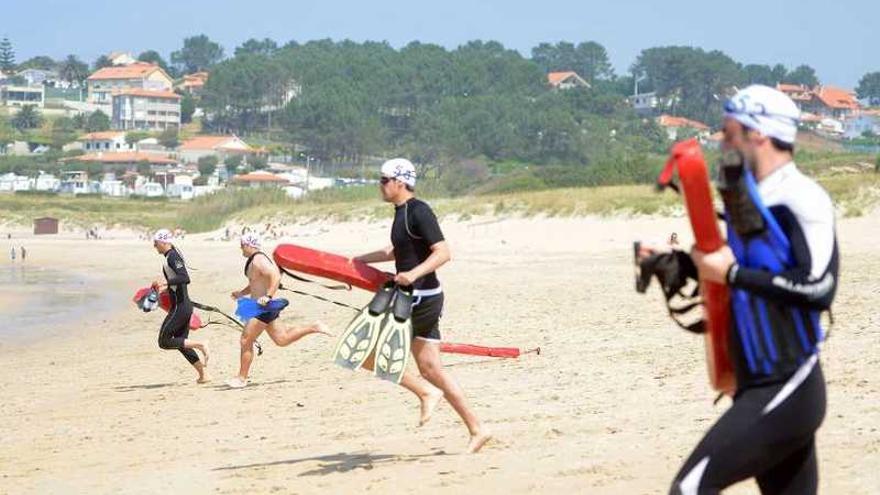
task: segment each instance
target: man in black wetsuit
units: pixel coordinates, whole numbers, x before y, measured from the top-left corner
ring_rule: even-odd
[[[444,296],[435,271],[450,260],[450,251],[434,214],[428,204],[414,197],[416,174],[413,164],[406,159],[396,158],[382,164],[380,186],[383,200],[394,204],[395,213],[391,234],[391,246],[353,258],[366,263],[395,261],[397,274],[393,280],[399,285],[413,288],[414,303],[411,317],[413,332],[412,352],[422,377],[439,390],[465,423],[470,433],[470,440],[467,447],[468,453],[476,453],[492,436],[469,407],[460,387],[443,368],[439,348],[441,338],[439,323],[443,308]],[[422,403],[422,415],[420,424],[424,424],[430,417],[440,397],[436,390],[420,381],[417,376],[407,372],[400,384],[419,397]],[[362,367],[372,369],[374,364],[372,355]]]
[[[738,92],[725,106],[723,149],[739,152],[755,181],[733,167],[734,183],[719,179],[722,195],[735,193],[737,187],[750,192],[743,207],[726,200],[729,245],[709,254],[693,250],[691,256],[701,278],[730,286],[732,325],[729,344],[737,381],[733,405],[711,428],[685,462],[671,488],[670,494],[715,494],[738,481],[755,478],[763,494],[815,495],[819,479],[814,435],[824,419],[826,405],[825,382],[818,359],[818,344],[825,338],[818,314],[831,306],[838,280],[838,255],[833,204],[825,190],[800,172],[792,159],[800,111],[788,96],[772,88],[755,85]],[[754,206],[761,210],[758,215],[743,215]]]
[[[164,283],[160,278],[154,281],[151,286],[160,293],[167,289],[171,299],[171,306],[159,332],[158,341],[159,347],[163,349],[177,349],[196,370],[198,374],[197,383],[201,384],[210,381],[205,370],[208,360],[208,349],[206,343],[201,343],[188,339],[189,331],[189,324],[193,311],[193,306],[188,295],[187,286],[190,282],[184,260],[172,243],[173,239],[172,233],[166,229],[161,229],[153,235],[153,244],[157,252],[165,257],[163,267]],[[201,360],[195,350],[200,351],[203,356]]]

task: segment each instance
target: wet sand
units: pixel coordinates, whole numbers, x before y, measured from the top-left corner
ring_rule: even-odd
[[[53,337],[37,345],[0,348],[7,379],[0,382],[0,414],[6,425],[0,457],[0,493],[495,493],[664,493],[682,461],[727,404],[711,405],[714,394],[707,384],[701,339],[679,330],[667,318],[657,289],[642,297],[633,292],[630,243],[636,239],[663,239],[673,230],[688,244],[684,219],[485,219],[443,223],[455,259],[439,273],[448,297],[443,336],[450,341],[543,348],[543,354],[514,360],[445,356],[450,369],[496,437],[478,456],[461,455],[468,436],[449,406],[443,403],[428,426],[417,428],[418,404],[408,393],[362,373],[350,373],[329,363],[333,340],[313,336],[282,350],[264,338],[265,354],[256,359],[249,388],[231,391],[221,384],[237,370],[237,338],[233,331],[215,325],[192,334],[211,343],[213,384],[197,387],[194,372],[177,352],[158,350],[155,337],[162,315],[138,313],[126,297],[159,274],[160,258],[144,241],[29,240],[33,261],[104,274],[119,286],[120,312],[101,321],[71,321],[70,337]],[[879,373],[877,297],[880,292],[880,213],[865,218],[841,220],[842,282],[835,307],[835,327],[822,355],[830,406],[818,439],[822,494],[871,494],[880,486]],[[195,235],[180,244],[193,271],[192,298],[232,309],[227,293],[243,285],[242,260],[235,242],[214,242]],[[386,244],[390,220],[371,224],[307,225],[289,229],[300,236],[289,240],[349,255]],[[348,310],[290,294],[292,305],[282,320],[293,325],[321,318],[338,332],[352,316]],[[359,292],[326,294],[352,304],[365,304],[368,294]],[[758,493],[749,481],[726,492],[736,494]]]

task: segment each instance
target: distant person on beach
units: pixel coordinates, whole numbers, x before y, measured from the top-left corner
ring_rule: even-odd
[[[171,305],[159,331],[158,342],[160,348],[170,350],[177,349],[196,370],[198,374],[197,383],[201,384],[209,381],[205,369],[209,358],[207,345],[189,339],[189,324],[194,308],[188,294],[187,287],[190,281],[183,257],[172,243],[174,237],[168,229],[160,229],[153,237],[153,245],[157,252],[165,257],[165,262],[162,267],[164,282],[158,279],[152,283],[152,287],[159,292],[167,290],[171,298]],[[200,351],[203,356],[201,360],[196,350]]]
[[[21,255],[21,261],[23,262],[25,261],[27,252],[24,246],[22,246],[20,247]]]
[[[14,262],[16,257],[16,252],[14,247],[13,246],[10,250],[11,261]]]

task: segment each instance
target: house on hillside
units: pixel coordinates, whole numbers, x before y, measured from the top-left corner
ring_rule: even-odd
[[[655,114],[659,109],[661,102],[655,91],[647,93],[637,94],[627,97],[628,102],[636,113],[641,116],[650,116]]]
[[[160,131],[169,128],[180,128],[181,96],[168,90],[155,90],[136,88],[115,90],[112,94],[112,107],[111,126],[118,130],[147,130]]]
[[[284,187],[289,185],[289,180],[266,171],[258,171],[247,174],[234,176],[231,182],[233,185],[253,188],[264,187]]]
[[[845,119],[855,116],[859,111],[861,107],[855,94],[853,91],[831,86],[819,86],[813,90],[813,99],[804,109],[825,117],[837,119]]]
[[[196,136],[183,142],[178,148],[178,155],[181,161],[187,163],[196,163],[201,158],[207,156],[213,156],[217,157],[219,162],[223,162],[227,156],[238,154],[239,155],[244,155],[257,153],[258,151],[250,146],[238,137],[234,136]]]
[[[54,85],[60,78],[57,72],[49,70],[30,68],[19,71],[16,75],[22,78],[26,81],[28,86]]]
[[[804,107],[809,105],[813,98],[813,89],[805,85],[800,85],[779,83],[777,85],[777,89],[790,97],[801,110],[804,111]]]
[[[182,81],[178,83],[175,87],[176,90],[189,94],[192,96],[197,97],[201,96],[204,87],[210,74],[206,71],[202,71],[191,74],[184,75]]]
[[[133,148],[126,142],[126,133],[121,131],[106,131],[104,132],[95,132],[86,134],[78,139],[81,145],[81,149],[87,152],[99,152],[97,151],[112,152],[128,151]]]
[[[709,136],[710,130],[709,126],[701,122],[681,117],[672,116],[663,114],[655,120],[659,126],[665,129],[670,140],[678,140],[686,134],[695,134],[700,141],[705,141]]]
[[[124,66],[106,67],[98,70],[88,77],[87,82],[88,95],[87,102],[107,105],[111,104],[112,95],[120,90],[133,89],[139,89],[170,92],[173,86],[173,79],[157,65],[143,62],[137,62]]]
[[[0,102],[3,106],[12,107],[19,107],[27,105],[33,105],[39,108],[43,108],[45,104],[45,89],[43,85],[33,86],[17,86],[5,85],[0,87]]]
[[[575,88],[590,88],[590,84],[575,72],[573,71],[563,71],[559,72],[551,72],[547,74],[547,82],[550,87],[555,90],[565,90]]]
[[[880,116],[869,113],[863,113],[857,117],[849,119],[843,122],[843,137],[847,139],[854,139],[869,135],[880,136]]]

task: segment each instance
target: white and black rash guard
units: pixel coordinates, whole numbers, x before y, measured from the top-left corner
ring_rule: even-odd
[[[176,248],[173,247],[165,253],[165,262],[163,265],[163,271],[168,287],[169,292],[172,296],[172,304],[175,305],[189,302],[187,290],[187,284],[191,283],[184,261],[182,257]]]
[[[758,185],[760,197],[790,241],[795,266],[783,272],[774,274],[767,271],[742,267],[734,265],[727,276],[730,285],[768,298],[815,310],[828,310],[836,292],[839,266],[838,251],[835,230],[834,206],[826,191],[813,180],[800,172],[794,162],[790,162],[763,179]]]

